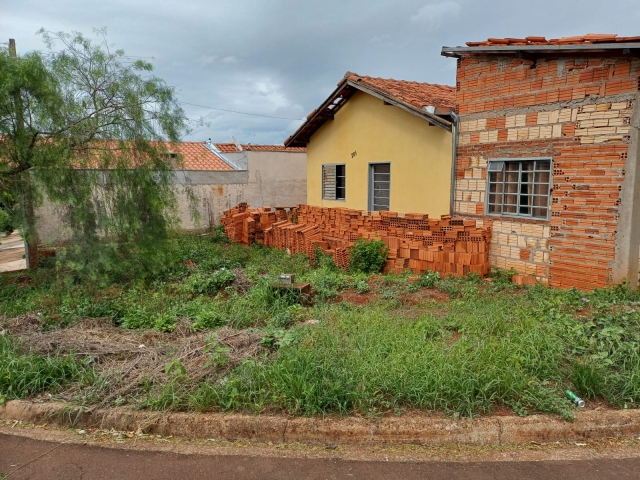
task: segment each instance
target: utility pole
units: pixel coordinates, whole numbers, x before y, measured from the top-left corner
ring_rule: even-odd
[[[23,205],[26,222],[27,227],[24,232],[25,236],[27,268],[34,269],[37,267],[38,259],[38,242],[35,224],[35,214],[33,202],[33,195],[31,181],[31,171],[28,169],[21,173],[21,177],[18,181],[21,183],[23,198]],[[14,99],[16,118],[15,136],[17,140],[19,157],[25,153],[21,151],[21,147],[25,134],[23,104],[19,87],[14,93]],[[9,55],[17,60],[17,52],[15,39],[9,39]],[[20,158],[21,162],[27,159]]]

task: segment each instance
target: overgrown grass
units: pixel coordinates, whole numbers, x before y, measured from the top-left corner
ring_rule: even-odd
[[[92,370],[77,362],[73,355],[63,356],[51,356],[45,357],[34,354],[25,353],[18,350],[11,337],[5,334],[0,337],[0,397],[1,403],[6,399],[20,398],[44,391],[54,391],[66,383],[74,381],[81,381],[90,384],[92,377]]]
[[[99,289],[71,281],[52,268],[41,270],[26,283],[9,276],[0,290],[0,313],[8,317],[26,313],[40,314],[42,328],[62,328],[86,317],[108,317],[124,328],[152,328],[171,332],[180,319],[187,319],[194,330],[213,330],[226,326],[258,329],[270,353],[202,383],[191,382],[176,363],[167,374],[167,383],[146,385],[139,393],[138,404],[151,409],[277,411],[298,415],[402,412],[407,409],[435,410],[466,416],[485,414],[505,405],[517,413],[550,412],[570,418],[572,408],[562,392],[569,387],[588,400],[599,399],[619,408],[640,407],[640,298],[623,286],[589,293],[553,290],[540,286],[522,289],[510,283],[509,272],[497,272],[490,283],[474,276],[464,279],[439,278],[430,272],[411,282],[406,275],[349,274],[335,267],[326,256],[318,256],[314,268],[304,255],[289,256],[284,252],[257,246],[249,248],[227,243],[222,236],[177,237],[172,244],[174,263],[152,280],[135,280]],[[17,351],[9,337],[4,336],[0,356],[0,395],[16,397],[57,388],[64,382],[87,381],[91,373],[71,357],[38,358]],[[302,306],[295,297],[280,294],[270,286],[279,273],[295,273],[299,281],[311,283],[315,296],[314,307]],[[365,296],[363,306],[336,300],[347,288]],[[311,318],[320,322],[309,327],[300,324]],[[223,345],[216,353],[224,357]]]

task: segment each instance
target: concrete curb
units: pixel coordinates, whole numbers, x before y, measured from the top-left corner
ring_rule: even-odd
[[[279,443],[334,444],[357,444],[361,445],[394,444],[449,445],[453,444],[480,445],[524,444],[532,442],[575,441],[640,435],[640,410],[611,410],[578,412],[573,423],[549,415],[534,415],[527,417],[501,416],[456,420],[425,415],[411,415],[370,420],[355,417],[343,418],[290,418],[282,416],[256,416],[215,413],[160,413],[117,408],[92,411],[87,411],[59,403],[34,403],[26,401],[10,401],[0,408],[0,419],[21,421],[25,423],[57,425],[63,427],[113,429],[121,431],[134,431],[165,436],[208,439],[208,438]]]

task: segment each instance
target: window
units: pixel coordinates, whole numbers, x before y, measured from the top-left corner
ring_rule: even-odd
[[[390,207],[390,163],[381,163],[379,164],[371,164],[370,169],[369,182],[370,180],[369,191],[369,210],[376,211],[389,211]]]
[[[489,161],[488,172],[488,187],[486,209],[487,214],[538,218],[547,219],[549,215],[549,206],[551,179],[551,159],[533,159],[513,160],[499,159]]]
[[[346,196],[346,169],[344,164],[340,165],[322,165],[323,185],[323,199],[330,200],[345,200]]]

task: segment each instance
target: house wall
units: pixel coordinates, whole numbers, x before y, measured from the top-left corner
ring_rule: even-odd
[[[380,162],[391,162],[390,211],[421,212],[436,216],[450,213],[451,158],[452,140],[451,133],[437,127],[429,126],[428,122],[398,108],[384,104],[382,100],[361,92],[356,92],[336,114],[333,120],[327,121],[311,138],[307,148],[307,202],[311,205],[329,207],[343,207],[361,210],[368,210],[369,163]],[[322,164],[346,164],[346,200],[329,201],[322,198]]]
[[[455,193],[455,214],[494,220],[494,232],[490,249],[490,261],[494,266],[534,275],[540,280],[553,286],[591,289],[613,283],[637,274],[640,212],[635,212],[633,198],[637,178],[624,180],[632,165],[634,174],[637,145],[630,136],[632,111],[638,107],[640,60],[626,56],[613,57],[593,56],[586,58],[561,57],[524,60],[511,57],[472,55],[457,60],[457,100],[460,117]],[[549,220],[485,216],[487,163],[490,158],[520,158],[525,157],[552,157],[552,213]],[[630,200],[621,205],[621,198],[626,195]]]
[[[189,209],[189,199],[185,193],[180,194],[179,208],[182,228],[189,230],[204,227],[219,225],[223,212],[244,201],[252,207],[271,206],[286,206],[290,207],[306,203],[306,154],[297,152],[245,151],[248,170],[229,172],[206,172],[215,175],[216,179],[198,178],[203,172],[189,172],[192,191],[197,199],[198,210],[201,217],[200,226],[192,219]]]
[[[246,156],[248,169],[239,171],[177,171],[175,177],[180,227],[185,230],[194,230],[219,225],[223,212],[242,202],[247,202],[251,207],[272,206],[293,206],[306,203],[306,153],[275,152],[271,151],[261,152],[248,151]],[[38,234],[42,243],[53,243],[67,239],[71,236],[61,220],[61,216],[54,204],[45,200],[36,212]],[[197,221],[192,217],[190,207],[190,198],[183,186],[188,180],[195,202],[195,206],[201,218]]]

